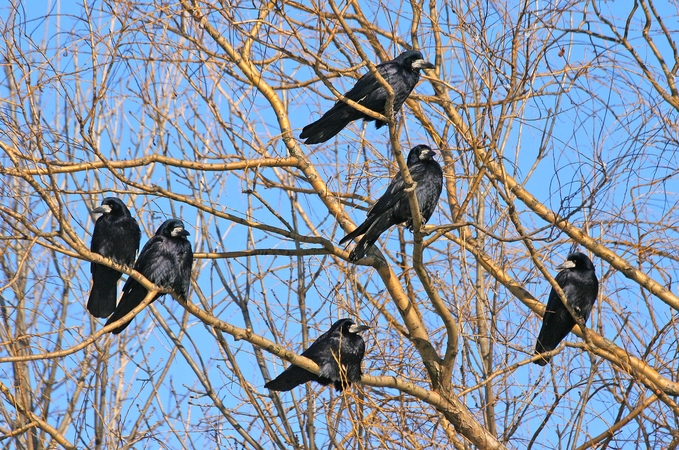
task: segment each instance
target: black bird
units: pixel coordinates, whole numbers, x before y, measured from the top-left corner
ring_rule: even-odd
[[[104,199],[99,207],[95,208],[92,212],[102,214],[96,221],[92,237],[90,250],[110,259],[118,264],[132,266],[139,248],[141,233],[138,223],[131,215],[128,209],[119,198],[109,197]],[[93,282],[87,305],[88,310],[94,317],[105,318],[112,314],[116,307],[117,295],[117,281],[121,278],[122,273],[107,266],[92,262],[91,269]]]
[[[411,50],[403,53],[393,60],[380,64],[376,68],[378,72],[392,88],[394,92],[393,109],[394,113],[398,112],[409,95],[419,81],[421,69],[432,68],[436,66],[424,60],[421,52]],[[338,100],[333,107],[318,120],[303,128],[300,138],[305,139],[305,144],[315,144],[325,142],[337,134],[347,125],[354,120],[361,119],[372,121],[376,119],[358,111],[341,100]],[[371,110],[385,115],[387,92],[379,81],[372,73],[368,72],[359,79],[351,90],[345,94],[345,97]],[[382,127],[386,122],[376,120],[376,128]]]
[[[178,219],[169,219],[160,226],[153,237],[145,244],[133,268],[154,284],[162,288],[173,290],[182,300],[187,301],[193,260],[193,254],[191,245],[187,238],[189,232],[185,230],[183,222]],[[123,289],[123,294],[119,303],[113,314],[105,324],[108,325],[123,317],[142,302],[148,291],[132,277],[128,277]],[[120,334],[131,322],[127,322],[112,331],[113,334]],[[165,294],[159,294],[153,299],[155,300]]]
[[[394,225],[406,222],[406,226],[412,231],[412,216],[408,196],[405,190],[406,186],[400,172],[395,175],[383,196],[369,210],[366,220],[353,231],[340,240],[340,245],[363,234],[356,246],[351,252],[349,257],[350,261],[355,262],[362,258],[383,232]],[[416,194],[423,224],[427,222],[436,208],[443,187],[443,172],[438,162],[433,159],[434,151],[426,145],[417,145],[409,152],[407,163],[412,179],[417,183]]]
[[[291,365],[277,377],[265,384],[266,388],[277,391],[288,391],[308,381],[315,381],[325,386],[334,383],[336,390],[341,391],[352,383],[360,380],[362,374],[361,365],[364,356],[365,348],[364,340],[358,333],[371,328],[363,325],[355,325],[353,321],[347,318],[336,321],[328,331],[320,336],[302,355],[314,361],[319,367],[319,375],[314,374],[295,365]],[[338,363],[338,359],[342,367],[341,373]]]
[[[595,268],[587,255],[579,252],[569,254],[567,259],[561,266],[557,267],[560,271],[554,279],[565,294],[568,304],[583,323],[587,321],[598,293],[598,280],[595,274]],[[576,323],[553,288],[548,299],[542,325],[535,348],[535,355],[555,349],[574,327]],[[550,358],[545,356],[533,362],[543,367],[549,362]]]

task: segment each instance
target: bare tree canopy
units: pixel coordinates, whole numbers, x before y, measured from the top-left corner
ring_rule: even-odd
[[[35,2],[11,0],[0,7],[2,73],[0,77],[0,313],[0,438],[6,448],[449,449],[676,448],[679,443],[678,269],[679,244],[679,89],[679,6],[674,2],[496,2],[354,1],[302,2],[136,1]],[[145,279],[140,273],[90,251],[96,209],[107,196],[121,199],[141,226],[141,247],[165,220],[182,220],[194,253],[188,300]],[[428,223],[414,213],[412,231],[393,225],[358,264],[348,261],[354,244],[337,244],[360,223],[397,173],[401,173],[412,211],[418,202],[405,157],[417,144],[432,147],[443,170],[443,194]],[[319,366],[300,354],[342,317],[367,326],[362,379],[341,392],[311,382],[281,393],[263,387],[292,363],[316,374]],[[588,323],[579,323],[540,368],[534,350],[549,291],[558,290],[555,267],[574,251],[591,258],[600,286]],[[118,336],[86,310],[94,262],[124,272],[120,284],[131,276],[149,291],[128,328]],[[435,67],[422,67],[419,82],[400,110],[393,90],[375,66],[415,49]],[[299,133],[340,100],[380,123],[355,120],[326,142],[306,146]],[[375,112],[344,96],[366,73],[375,77],[387,94],[385,110]]]

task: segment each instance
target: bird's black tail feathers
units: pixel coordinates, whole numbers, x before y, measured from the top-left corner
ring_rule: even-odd
[[[135,282],[135,285],[130,288],[129,292],[126,292],[122,297],[120,303],[115,310],[113,314],[107,321],[105,325],[108,325],[118,320],[126,315],[142,302],[147,294],[147,290],[142,286]],[[130,321],[111,331],[112,334],[119,334],[132,322]]]
[[[330,380],[323,378],[297,366],[292,365],[278,376],[274,379],[266,383],[263,387],[277,391],[289,391],[296,387],[309,381],[314,381],[324,385],[330,384]]]
[[[325,122],[322,118],[317,121],[303,128],[300,138],[305,139],[304,143],[308,145],[326,142],[339,133],[349,122]]]
[[[551,351],[555,348],[547,348],[543,346],[542,342],[538,339],[538,340],[535,347],[535,355],[542,354],[542,353]],[[544,366],[548,364],[551,358],[552,357],[546,356],[542,356],[542,358],[540,359],[535,360],[534,363],[540,366]]]
[[[117,278],[105,277],[97,277],[95,276],[87,304],[87,309],[94,317],[101,318],[105,318],[111,315],[114,311],[116,307],[117,297]]]
[[[366,235],[357,241],[356,245],[350,253],[349,259],[351,262],[355,262],[359,260],[364,256],[371,245],[373,245],[379,236],[379,232],[376,236],[374,232],[370,233],[370,228],[378,217],[379,216],[372,216],[354,230],[348,234],[339,241],[340,245],[352,240],[356,240],[357,236]]]
[[[374,234],[368,233],[359,240],[354,248],[350,253],[349,260],[354,263],[358,261],[364,257],[367,253],[370,247],[376,242],[379,237],[379,234]]]
[[[359,236],[366,233],[377,217],[378,216],[369,216],[364,222],[351,232],[342,238],[339,242],[340,246],[341,245],[351,240],[355,240]]]
[[[356,245],[349,255],[349,260],[355,263],[366,255],[371,246],[374,245],[382,233],[390,227],[392,223],[392,219],[391,215],[374,215],[350,234],[351,235],[358,235],[363,234],[362,238],[357,241]]]
[[[349,117],[342,117],[335,114],[332,109],[318,120],[304,127],[300,136],[301,139],[306,139],[304,144],[316,144],[326,142],[336,135],[347,125],[356,118]]]

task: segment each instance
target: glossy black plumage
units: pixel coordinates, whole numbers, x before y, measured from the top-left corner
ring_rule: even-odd
[[[182,300],[187,300],[188,296],[193,260],[192,246],[186,237],[190,234],[185,230],[183,222],[177,219],[171,219],[164,222],[149,241],[145,244],[133,268],[159,287],[173,290]],[[119,303],[113,314],[108,320],[106,325],[110,324],[123,317],[142,302],[148,292],[141,284],[129,276],[123,288],[123,294]],[[131,322],[127,322],[112,331],[113,334],[118,334],[126,328]],[[163,295],[159,294],[154,300]]]
[[[321,335],[302,355],[314,361],[319,367],[319,375],[314,374],[295,365],[291,365],[277,377],[265,384],[266,388],[278,391],[288,391],[308,381],[314,381],[324,385],[334,384],[336,390],[341,391],[353,382],[359,381],[362,375],[361,364],[364,356],[365,348],[364,340],[358,333],[370,328],[362,325],[355,325],[351,319],[340,319],[333,324],[329,331]],[[342,374],[337,362],[338,358],[343,368]]]
[[[378,72],[390,85],[394,92],[393,111],[398,112],[409,95],[419,81],[421,69],[435,67],[430,63],[426,62],[419,51],[406,51],[393,60],[380,64],[376,68]],[[318,120],[304,127],[300,137],[307,144],[315,144],[325,142],[337,134],[347,125],[354,120],[361,119],[368,121],[375,120],[371,117],[358,111],[341,100],[338,100],[333,107]],[[369,72],[359,79],[352,89],[346,93],[345,97],[369,109],[384,115],[387,98],[387,92],[377,78]],[[385,123],[377,119],[376,128],[382,127]]]
[[[104,199],[99,207],[95,208],[92,212],[102,214],[96,221],[92,237],[90,250],[112,260],[118,264],[132,266],[139,248],[141,233],[138,223],[131,215],[125,204],[118,198],[110,197]],[[105,318],[112,314],[116,307],[117,295],[117,283],[123,273],[109,267],[93,262],[91,268],[93,282],[87,305],[88,310],[94,317]]]
[[[587,254],[576,252],[569,255],[565,263],[557,268],[561,270],[554,279],[564,292],[569,305],[580,319],[586,323],[598,294],[598,280],[595,274],[595,269]],[[576,322],[564,305],[556,292],[552,289],[549,296],[541,329],[535,347],[535,355],[555,349],[574,327]],[[549,361],[550,357],[544,357],[533,362],[544,367]]]
[[[412,216],[408,196],[405,190],[405,183],[400,172],[395,175],[386,191],[378,201],[369,210],[366,220],[353,231],[340,240],[340,245],[363,234],[364,235],[357,243],[349,257],[350,261],[355,262],[362,258],[383,232],[392,226],[405,222],[407,227],[412,230]],[[418,145],[409,152],[407,163],[413,181],[417,183],[416,194],[423,224],[427,222],[435,210],[443,187],[443,172],[438,162],[433,159],[434,151],[425,145]]]

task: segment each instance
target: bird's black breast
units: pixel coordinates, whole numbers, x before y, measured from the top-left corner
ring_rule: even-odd
[[[394,110],[398,111],[419,81],[420,76],[418,72],[411,70],[399,67],[397,73],[388,73],[387,80],[392,87],[394,92]]]
[[[365,352],[365,343],[363,338],[357,334],[347,334],[342,336],[340,356],[343,363],[348,364],[361,361]]]
[[[592,271],[575,270],[561,271],[555,279],[565,293],[569,306],[578,314],[578,318],[586,321],[590,314],[598,293],[598,281],[595,275]],[[555,300],[561,302],[557,294]]]
[[[134,268],[159,287],[172,289],[178,294],[185,298],[188,296],[188,289],[193,256],[190,244],[186,239],[177,239],[155,235],[144,247]]]
[[[116,217],[109,214],[105,214],[97,219],[92,237],[91,247],[91,251],[112,259],[115,263],[131,266],[139,248],[139,244],[141,237],[141,232],[137,223],[132,217]]]
[[[431,160],[420,164],[414,165],[411,171],[411,176],[417,184],[416,193],[422,221],[424,224],[430,219],[437,206],[442,191],[443,183],[443,174],[440,165],[435,161]],[[400,222],[405,222],[408,228],[412,229],[412,217],[409,200],[406,195],[400,202],[398,207],[395,212],[395,219]]]

